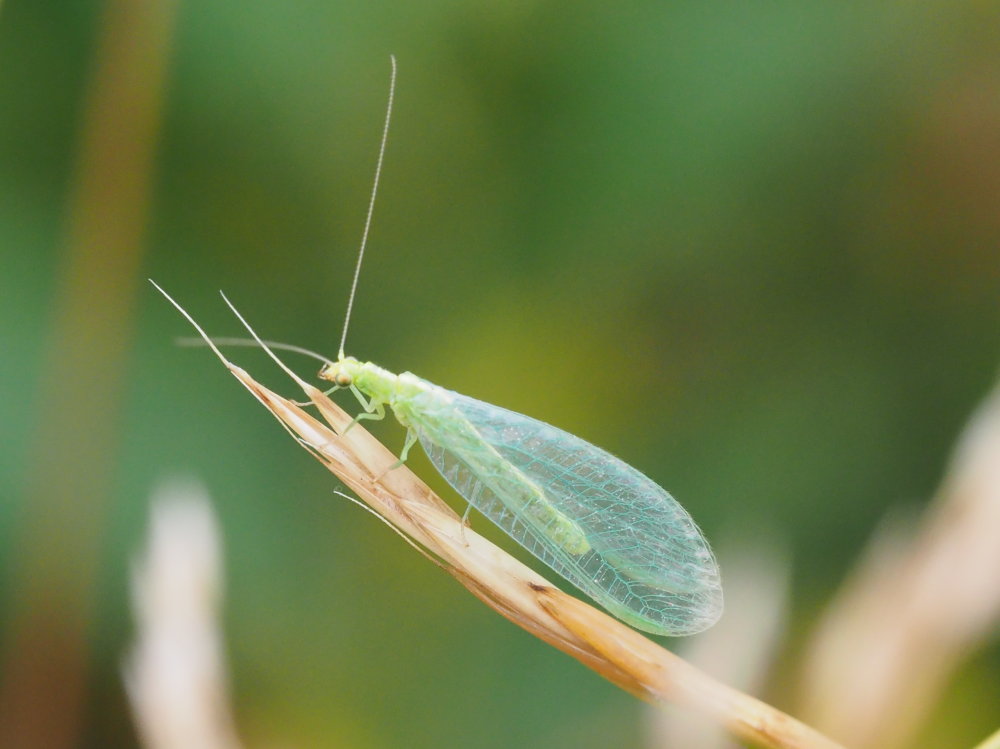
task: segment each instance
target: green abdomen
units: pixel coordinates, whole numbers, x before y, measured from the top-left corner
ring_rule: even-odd
[[[393,404],[394,411],[413,427],[432,460],[438,463],[428,442],[441,451],[441,461],[446,462],[449,455],[456,464],[451,469],[455,476],[441,471],[471,505],[490,515],[486,504],[495,499],[500,501],[509,512],[570,554],[582,554],[591,548],[581,528],[550,503],[540,487],[498,453],[496,449],[483,439],[478,431],[452,402],[447,391],[432,385],[427,391],[421,393],[408,402]],[[463,468],[467,476],[460,475]]]

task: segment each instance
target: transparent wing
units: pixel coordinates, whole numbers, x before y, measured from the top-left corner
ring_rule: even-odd
[[[709,546],[689,515],[670,494],[637,470],[590,443],[538,420],[433,386],[445,398],[429,393],[412,424],[428,456],[445,478],[468,501],[541,560],[623,620],[645,631],[673,635],[693,634],[712,625],[722,612],[722,595],[718,567]],[[585,535],[590,549],[574,554],[553,541],[524,512],[523,505],[491,489],[488,473],[498,454],[543,491],[546,501],[577,525]],[[477,434],[467,434],[469,424]]]

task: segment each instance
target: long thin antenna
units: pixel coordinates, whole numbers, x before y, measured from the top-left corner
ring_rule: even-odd
[[[236,346],[261,348],[262,346],[274,350],[288,351],[307,356],[327,364],[332,363],[329,358],[305,348],[285,343],[267,340],[258,343],[256,339],[250,338],[226,337],[212,337],[206,340],[193,337],[183,337],[175,339],[175,343],[180,346],[206,346],[209,341],[219,347],[231,347]]]
[[[382,136],[372,190],[362,238],[348,302],[340,345],[338,358],[343,360],[345,342],[359,277],[373,213],[374,205],[379,183],[390,124],[396,80],[396,60],[394,55],[390,55],[391,65],[391,74],[387,108]]]

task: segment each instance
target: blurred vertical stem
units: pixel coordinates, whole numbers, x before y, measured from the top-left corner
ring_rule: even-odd
[[[175,0],[108,0],[104,6],[95,60],[85,100],[76,172],[71,198],[65,256],[56,290],[44,371],[25,470],[22,515],[12,550],[8,607],[11,623],[5,633],[0,691],[0,746],[66,747],[78,744],[87,677],[89,629],[94,609],[95,576],[108,500],[113,493],[119,410],[131,338],[142,242],[147,217],[152,167],[160,119],[165,65],[175,14]]]
[[[999,729],[988,737],[982,742],[974,747],[974,749],[1000,749],[1000,729]]]
[[[960,663],[995,638],[1000,617],[1000,550],[996,531],[1000,524],[1000,386],[996,386],[977,410],[961,436],[940,489],[915,529],[890,516],[869,544],[869,550],[850,579],[825,612],[809,650],[804,681],[798,695],[811,722],[855,748],[890,749],[911,745]]]

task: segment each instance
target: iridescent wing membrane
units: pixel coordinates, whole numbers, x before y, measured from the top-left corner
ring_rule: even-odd
[[[428,384],[432,389],[413,410],[424,415],[412,424],[426,453],[447,481],[465,498],[524,547],[624,621],[646,631],[674,636],[692,634],[713,625],[722,612],[722,594],[718,567],[709,546],[691,517],[670,494],[637,470],[594,445],[540,421]],[[498,455],[543,492],[545,501],[578,526],[588,540],[580,554],[556,542],[524,510],[523,498],[511,498],[492,474]]]

